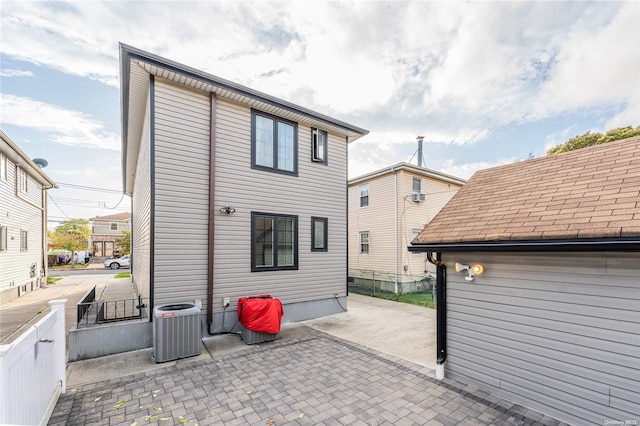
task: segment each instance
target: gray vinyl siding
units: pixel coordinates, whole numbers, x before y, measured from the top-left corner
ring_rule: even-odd
[[[208,221],[210,134],[210,102],[208,94],[191,90],[156,79],[155,84],[155,148],[154,253],[154,306],[181,301],[205,300],[207,291]]]
[[[136,170],[134,185],[134,194],[132,208],[133,215],[132,220],[132,265],[133,281],[139,294],[145,298],[150,298],[150,273],[151,211],[150,142],[150,126],[149,107],[146,108],[145,117]]]
[[[559,254],[492,254],[466,253],[442,255],[447,266],[447,325],[448,353],[445,367],[447,376],[481,386],[501,396],[573,424],[603,423],[607,420],[627,420],[640,418],[640,279],[640,253],[602,253],[577,255]],[[464,281],[464,274],[455,272],[453,262],[483,264],[486,271],[472,282]]]
[[[270,293],[280,298],[285,305],[292,303],[333,298],[337,294],[344,297],[346,286],[346,193],[347,171],[346,143],[343,137],[328,133],[328,165],[311,162],[311,127],[303,123],[298,123],[298,177],[251,169],[251,109],[219,98],[217,102],[216,125],[215,209],[214,312],[222,312],[222,298],[230,297],[234,309],[239,297],[263,293]],[[293,215],[298,215],[298,246],[299,259],[298,270],[251,272],[251,211]],[[328,252],[311,252],[311,216],[328,217]],[[231,206],[237,210],[234,214],[228,215],[217,212],[222,206]]]
[[[35,284],[39,276],[43,263],[43,194],[42,185],[32,178],[28,177],[28,189],[26,193],[21,191],[19,168],[11,160],[7,158],[7,181],[0,179],[0,226],[7,226],[7,250],[0,252],[0,292],[8,291],[12,288],[27,284],[27,290],[31,291],[31,283]],[[27,251],[21,251],[21,230],[27,230]],[[36,277],[30,277],[30,266],[36,263]]]

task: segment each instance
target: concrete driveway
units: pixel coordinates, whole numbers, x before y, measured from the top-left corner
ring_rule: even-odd
[[[350,294],[348,298],[348,312],[307,321],[306,325],[334,336],[369,347],[414,363],[434,369],[436,356],[436,310],[423,307],[355,294]]]

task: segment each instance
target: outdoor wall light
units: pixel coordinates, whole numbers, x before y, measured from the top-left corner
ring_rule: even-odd
[[[236,212],[235,208],[228,206],[224,206],[226,207],[223,207],[219,210],[220,212],[228,215]]]
[[[465,280],[469,281],[473,281],[475,275],[479,275],[483,273],[484,267],[480,264],[469,265],[457,263],[456,262],[455,267],[456,272],[461,272],[466,270],[468,272],[468,276],[465,277]]]

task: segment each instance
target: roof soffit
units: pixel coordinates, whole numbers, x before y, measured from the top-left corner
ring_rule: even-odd
[[[338,135],[349,137],[349,142],[354,141],[368,132],[363,130],[357,131],[331,123],[337,120],[330,119],[332,122],[322,120],[312,117],[320,114],[310,111],[307,113],[293,111],[285,105],[282,106],[274,105],[274,101],[267,99],[257,99],[253,95],[239,93],[209,81],[203,76],[185,76],[184,74],[139,60],[135,62],[149,74],[198,90],[206,92],[213,92],[219,97],[254,108],[267,113],[272,114],[285,119],[306,124],[312,127],[316,127]]]

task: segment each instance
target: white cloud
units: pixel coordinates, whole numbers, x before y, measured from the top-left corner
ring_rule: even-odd
[[[448,159],[444,161],[438,169],[444,173],[465,179],[469,179],[476,171],[512,163],[517,160],[513,158],[506,159],[502,158],[494,162],[478,162],[457,164],[454,159]]]
[[[87,114],[81,112],[69,110],[28,98],[4,94],[0,94],[0,103],[2,107],[2,125],[12,125],[25,128],[29,128],[46,134],[45,138],[54,142],[66,145],[113,150],[120,150],[120,136],[106,130],[103,124],[93,119]]]
[[[115,87],[119,86],[117,42],[122,42],[369,128],[376,143],[412,140],[420,133],[430,142],[469,144],[488,138],[497,129],[577,111],[600,110],[608,126],[635,124],[640,112],[640,88],[636,82],[640,71],[640,31],[636,24],[640,3],[576,2],[318,2],[314,3],[234,2],[189,2],[177,8],[175,2],[6,2],[2,14],[3,42],[0,48],[5,55],[96,80]]]
[[[0,72],[0,76],[5,77],[32,77],[34,76],[33,72],[29,71],[25,71],[17,69],[2,69]]]
[[[537,114],[542,116],[562,112],[583,109],[599,109],[609,105],[623,105],[618,116],[609,121],[612,126],[636,124],[640,118],[640,86],[637,81],[640,74],[640,37],[637,24],[640,13],[640,2],[623,2],[615,15],[607,24],[595,25],[587,19],[580,19],[561,40],[555,60],[556,64],[550,72],[549,78],[542,86],[538,97]]]

